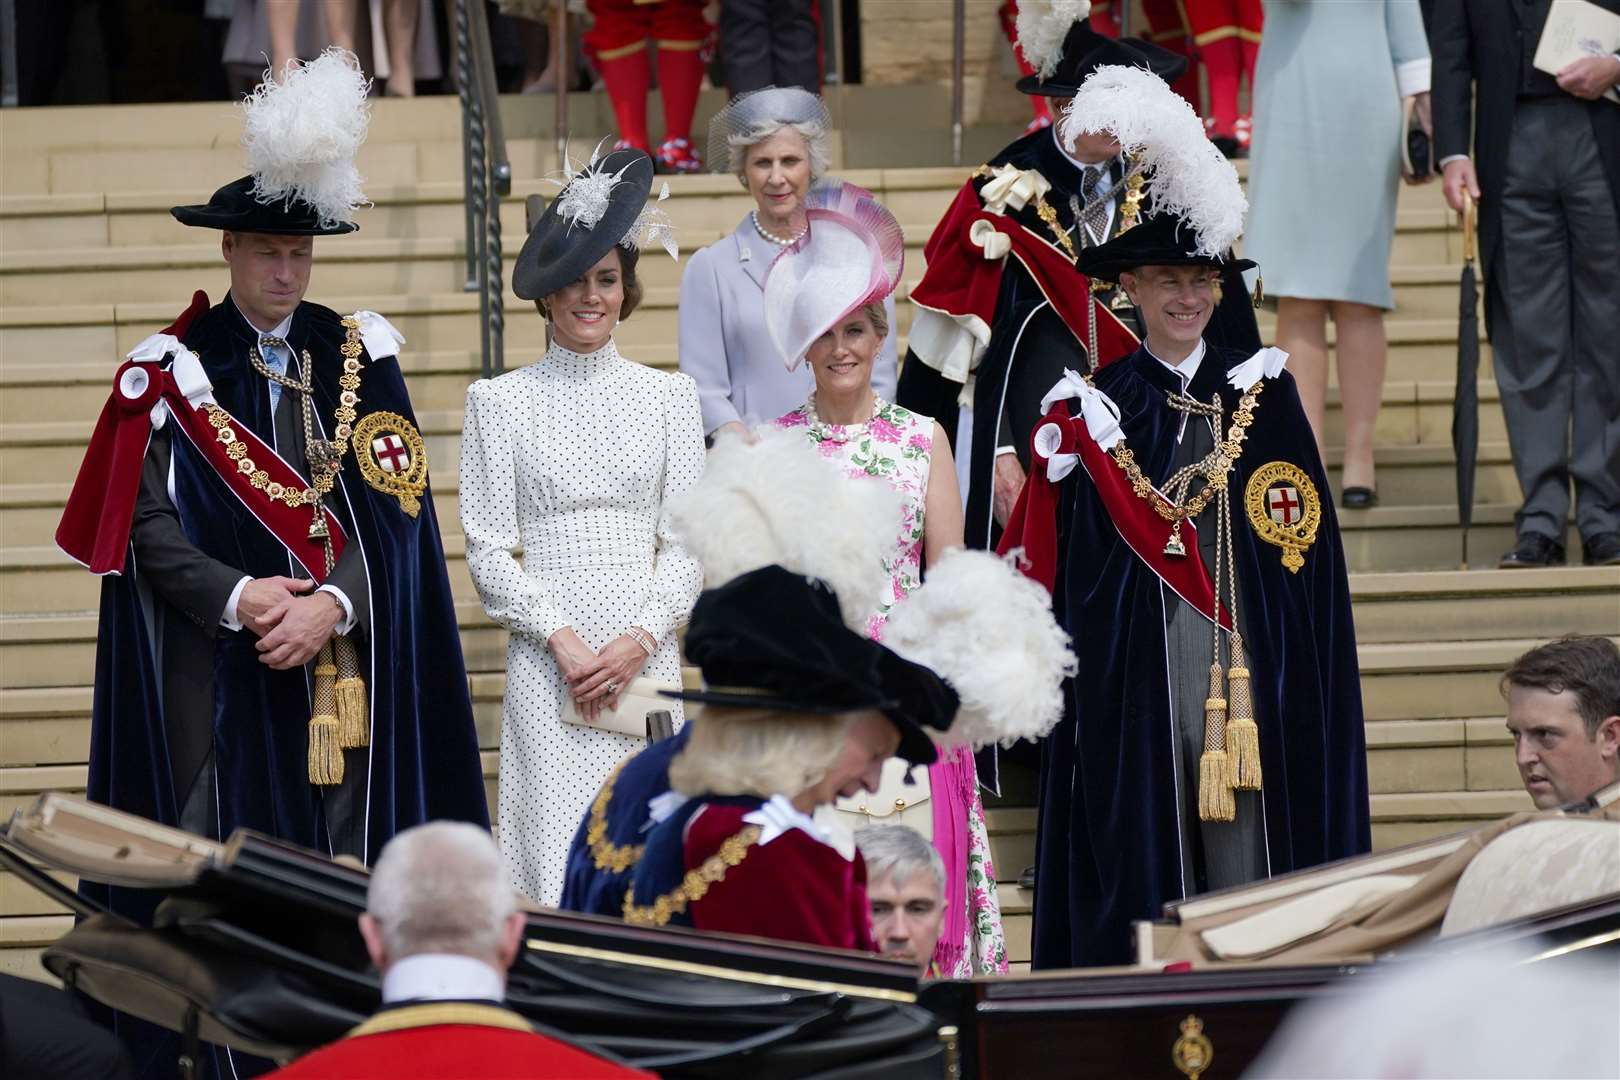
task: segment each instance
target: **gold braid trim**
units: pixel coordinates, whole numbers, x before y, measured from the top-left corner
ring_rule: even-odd
[[[605,812],[613,793],[616,781],[623,767],[631,759],[627,757],[614,768],[602,785],[591,806],[586,838],[596,869],[622,873],[638,864],[645,850],[645,845],[617,845],[607,839],[607,825]]]
[[[633,893],[626,893],[623,910],[625,922],[634,925],[665,926],[674,915],[685,913],[689,904],[702,899],[712,886],[724,880],[727,870],[740,864],[761,835],[761,826],[750,825],[723,841],[717,852],[706,859],[696,870],[688,871],[680,885],[670,892],[657,898],[651,906],[636,906],[633,901]]]
[[[1184,503],[1172,502],[1156,490],[1134,460],[1134,455],[1123,439],[1109,452],[1118,467],[1125,472],[1135,495],[1149,503],[1162,519],[1174,522],[1197,517],[1213,497],[1227,486],[1229,474],[1241,456],[1247,428],[1253,421],[1258,396],[1265,385],[1263,379],[1242,397],[1233,415],[1232,426],[1228,437],[1218,443],[1215,450],[1202,464],[1199,471],[1206,477],[1206,486]]]

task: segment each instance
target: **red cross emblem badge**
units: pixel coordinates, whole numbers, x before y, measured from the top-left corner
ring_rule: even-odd
[[[1270,488],[1266,493],[1267,509],[1272,520],[1284,526],[1293,526],[1303,516],[1303,506],[1298,491],[1294,486],[1285,484]]]
[[[381,469],[385,472],[393,474],[405,473],[409,468],[412,460],[410,452],[401,438],[396,434],[388,434],[372,440],[372,448]]]
[[[366,483],[377,490],[396,497],[402,510],[414,519],[420,509],[420,500],[426,490],[428,462],[425,443],[419,431],[404,416],[390,412],[375,412],[362,417],[355,426],[351,438],[359,470]]]
[[[1304,555],[1315,541],[1322,517],[1321,498],[1309,475],[1301,467],[1285,461],[1271,461],[1255,469],[1245,486],[1244,497],[1246,515],[1257,537],[1282,549],[1282,564],[1289,572],[1296,573],[1304,566]]]

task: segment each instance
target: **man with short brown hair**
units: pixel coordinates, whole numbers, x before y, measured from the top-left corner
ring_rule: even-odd
[[[1570,636],[1536,647],[1516,659],[1503,676],[1500,685],[1508,706],[1506,724],[1515,741],[1516,762],[1525,788],[1539,809],[1548,809],[1585,800],[1593,793],[1620,780],[1620,649],[1608,638],[1597,636]]]

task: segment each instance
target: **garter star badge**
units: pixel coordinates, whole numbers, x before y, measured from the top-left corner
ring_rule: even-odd
[[[379,491],[396,496],[403,511],[414,519],[420,511],[419,498],[425,490],[428,464],[424,440],[412,424],[401,415],[391,412],[373,412],[360,419],[354,428],[351,441],[361,474],[368,484]]]
[[[1273,461],[1263,465],[1250,476],[1245,491],[1245,508],[1252,527],[1261,539],[1283,549],[1282,563],[1291,573],[1297,573],[1304,565],[1303,553],[1315,542],[1321,519],[1321,504],[1319,495],[1307,472],[1286,461]]]

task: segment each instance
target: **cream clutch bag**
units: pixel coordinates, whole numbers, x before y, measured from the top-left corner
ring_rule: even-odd
[[[660,695],[659,691],[677,691],[681,689],[678,685],[666,684],[647,677],[637,677],[620,697],[617,709],[613,711],[601,710],[594,721],[587,720],[579,711],[573,696],[565,692],[561,721],[565,723],[640,738],[649,738],[648,712],[672,710],[674,703],[671,699]]]
[[[926,766],[912,766],[900,758],[890,758],[884,765],[878,792],[838,798],[835,803],[837,816],[852,830],[871,825],[904,825],[913,829],[927,839],[932,839],[933,808],[931,802],[930,777]],[[905,782],[908,771],[912,773],[912,783]]]

